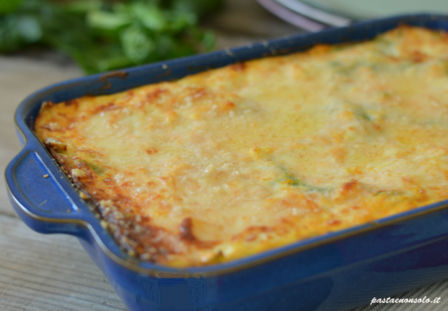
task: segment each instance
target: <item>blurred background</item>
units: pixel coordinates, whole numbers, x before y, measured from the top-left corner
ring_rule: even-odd
[[[85,74],[96,73],[210,51],[250,41],[284,35],[299,31],[317,31],[327,27],[346,26],[354,21],[402,13],[425,12],[448,12],[448,0],[379,0],[375,1],[361,0],[259,0],[255,1],[209,0],[10,0],[0,1],[0,53],[4,55],[14,55],[42,51],[56,51],[75,62]],[[51,57],[58,58],[54,53]]]
[[[295,31],[292,27],[276,20],[255,3],[248,1],[198,0],[64,0],[10,0],[0,2],[0,53],[4,55],[21,55],[41,57],[43,51],[55,51],[76,63],[85,74],[96,73],[209,51],[261,38],[288,34]],[[63,58],[53,54],[48,58],[54,58],[57,62]]]

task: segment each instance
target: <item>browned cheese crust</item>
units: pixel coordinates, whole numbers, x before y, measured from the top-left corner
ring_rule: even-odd
[[[368,222],[448,198],[448,37],[445,33],[410,27],[400,27],[367,42],[332,46],[320,45],[302,53],[256,60],[204,72],[175,81],[158,83],[107,96],[85,97],[60,103],[45,102],[35,122],[35,132],[87,200],[98,209],[102,222],[122,248],[139,259],[176,267],[199,266],[232,260],[315,236]]]

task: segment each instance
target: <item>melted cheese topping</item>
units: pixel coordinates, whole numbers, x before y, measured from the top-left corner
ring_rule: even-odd
[[[106,225],[122,247],[142,259],[177,267],[205,265],[230,260],[325,233],[360,224],[448,198],[448,56],[448,36],[444,33],[409,27],[401,27],[370,41],[352,45],[317,46],[306,52],[251,61],[201,73],[172,82],[159,83],[108,96],[86,97],[58,104],[46,103],[41,110],[35,124],[36,133],[79,187],[96,203]]]

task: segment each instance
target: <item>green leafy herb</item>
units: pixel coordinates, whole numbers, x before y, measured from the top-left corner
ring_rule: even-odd
[[[334,70],[337,73],[343,75],[349,75],[353,74],[353,72],[357,70],[363,66],[364,65],[358,62],[349,63],[345,63],[340,61],[332,61],[328,63]]]
[[[152,62],[196,53],[213,49],[215,40],[212,33],[198,28],[199,21],[205,16],[218,10],[223,0],[124,0],[120,1],[94,0],[77,0],[59,2],[47,0],[9,0],[0,2],[0,53],[10,53],[36,45],[52,47],[70,56],[88,73],[94,73]]]
[[[388,196],[392,196],[403,195],[403,192],[398,190],[382,190],[377,192],[373,194],[376,196],[383,195]]]
[[[299,179],[282,166],[279,165],[278,167],[281,171],[283,176],[280,180],[280,182],[296,187],[300,187],[304,189],[306,191],[313,191],[323,193],[327,192],[328,190],[327,188],[315,186],[316,185],[311,185]]]
[[[133,62],[137,63],[142,62],[148,58],[155,49],[154,43],[151,38],[149,38],[145,35],[145,31],[141,27],[132,25],[125,29],[121,34],[121,44],[125,55]]]
[[[105,169],[104,168],[97,165],[91,162],[85,161],[83,161],[93,172],[99,175],[102,175],[105,171]]]
[[[3,0],[5,1],[0,1],[0,13],[9,13],[15,11],[21,5],[23,0]]]
[[[361,106],[359,105],[354,105],[353,107],[353,111],[355,115],[363,120],[368,121],[373,121],[373,120],[372,116],[368,114],[366,110]]]

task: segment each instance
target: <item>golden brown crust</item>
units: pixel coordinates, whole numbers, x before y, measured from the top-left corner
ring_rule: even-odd
[[[143,260],[179,267],[206,265],[231,260],[318,235],[363,223],[448,198],[448,108],[448,35],[415,27],[400,27],[371,41],[352,45],[317,46],[303,53],[245,62],[191,76],[177,81],[154,84],[107,96],[79,98],[62,103],[44,103],[35,123],[36,134],[88,201],[94,206],[107,228],[123,249]]]

